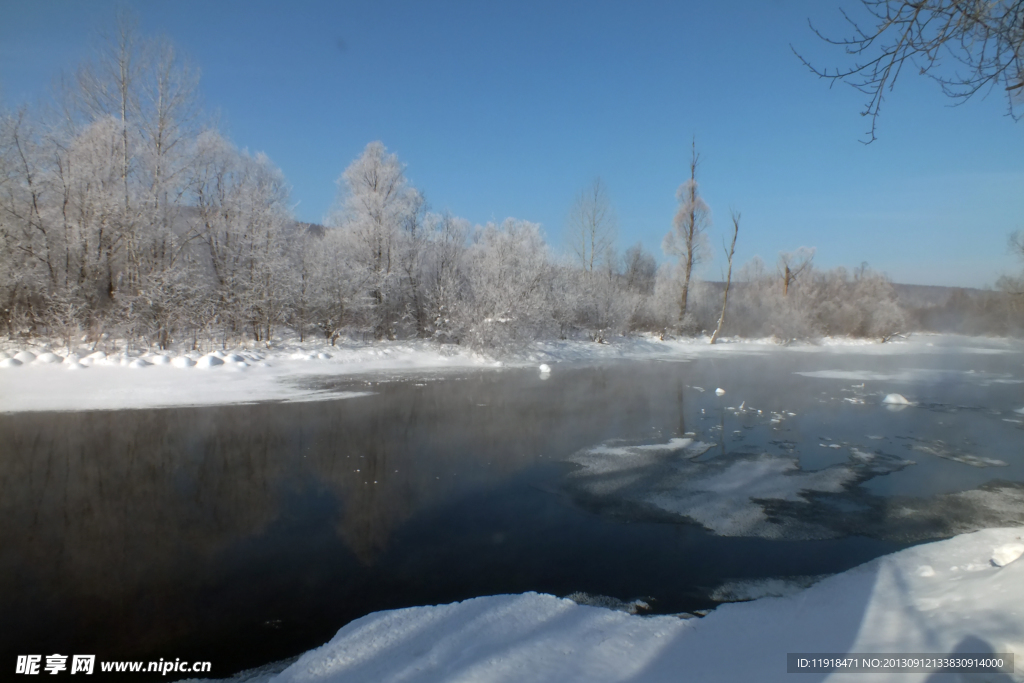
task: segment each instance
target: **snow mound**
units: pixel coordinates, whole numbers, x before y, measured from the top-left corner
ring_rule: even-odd
[[[326,645],[306,653],[274,679],[278,683],[337,683],[352,681],[407,683],[530,681],[534,683],[606,683],[626,681],[757,681],[761,683],[789,683],[795,679],[780,662],[781,652],[1008,653],[1024,649],[1024,562],[998,568],[984,562],[993,548],[1020,539],[1019,527],[981,531],[906,549],[825,579],[794,595],[722,605],[701,619],[635,615],[577,604],[569,600],[535,593],[483,597],[452,604],[410,608],[373,613],[345,625]],[[850,678],[882,682],[939,680],[926,674],[877,674]],[[922,577],[917,570],[922,566],[957,568]],[[977,680],[1020,681],[1015,674],[981,677]],[[977,567],[966,575],[960,567]],[[847,679],[842,673],[827,680]]]
[[[911,405],[910,401],[902,395],[897,393],[893,393],[885,396],[882,402],[883,404],[896,405]]]
[[[328,360],[332,358],[331,354],[321,352],[317,354],[317,358],[323,360]]]
[[[230,362],[234,363],[245,362],[245,358],[239,354],[232,353],[222,357],[225,362]]]
[[[1004,567],[1015,561],[1024,554],[1024,544],[1018,543],[1007,543],[996,548],[990,560],[991,564],[997,567]]]
[[[24,364],[32,363],[36,358],[34,354],[28,351],[23,350],[15,354],[13,358],[19,361]]]
[[[150,367],[152,364],[140,358],[132,361],[128,364],[128,368],[138,369]]]
[[[103,360],[107,358],[107,354],[102,351],[96,351],[89,354],[86,358],[94,362],[99,360]]]
[[[724,389],[720,388],[716,388],[715,393],[718,396],[722,396],[726,393]]]
[[[46,352],[36,357],[34,362],[40,364],[57,364],[63,362],[64,358],[51,352]]]
[[[0,352],[0,361],[5,360],[11,358],[11,355],[5,352],[1,351]]]
[[[196,362],[192,359],[186,356],[179,356],[170,361],[172,366],[178,368],[189,368],[195,366]]]
[[[0,368],[8,368],[17,367],[23,365],[22,361],[21,361],[16,358],[6,358],[0,361]]]
[[[197,367],[205,369],[223,365],[225,361],[213,353],[200,358],[196,363]]]
[[[168,365],[171,361],[170,357],[166,355],[157,355],[151,359],[151,362],[156,365]]]
[[[69,363],[65,362],[68,370],[76,370],[85,369],[91,366],[78,361],[74,361]]]

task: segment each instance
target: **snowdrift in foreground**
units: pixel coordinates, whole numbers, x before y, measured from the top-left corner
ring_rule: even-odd
[[[1018,553],[1024,528],[988,529],[905,550],[823,580],[796,595],[723,605],[703,619],[681,619],[669,616],[641,617],[533,593],[476,598],[459,603],[374,613],[346,625],[328,644],[306,653],[272,680],[278,683],[434,683],[556,682],[560,683],[720,681],[794,681],[786,671],[787,652],[854,653],[1024,653],[1024,558],[997,567],[992,558],[1004,560]],[[872,683],[937,681],[928,674],[875,674],[870,675]],[[858,674],[806,675],[801,680],[857,681]],[[1016,674],[983,678],[1004,683],[1024,680],[1022,662],[1016,662]]]

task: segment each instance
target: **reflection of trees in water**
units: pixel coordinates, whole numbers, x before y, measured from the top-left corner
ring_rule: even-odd
[[[231,581],[241,544],[282,543],[274,525],[293,518],[308,526],[327,524],[364,566],[373,564],[387,546],[394,531],[420,510],[454,501],[462,494],[496,485],[499,480],[537,462],[537,456],[569,452],[599,439],[645,410],[643,399],[625,411],[607,400],[607,378],[600,372],[542,385],[531,375],[493,375],[431,383],[422,388],[399,382],[377,385],[375,396],[332,402],[191,409],[0,416],[0,443],[6,444],[0,467],[0,559],[0,614],[48,605],[56,612],[70,601],[95,607],[77,610],[76,619],[118,623],[125,642],[137,642],[158,614],[162,640],[172,631],[185,635],[203,619],[200,601],[181,598],[213,590]],[[286,546],[262,551],[268,556],[290,552]],[[313,501],[334,500],[334,506],[313,508]]]

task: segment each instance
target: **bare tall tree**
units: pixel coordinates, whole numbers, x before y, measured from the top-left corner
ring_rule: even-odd
[[[909,61],[915,69],[937,81],[946,95],[962,103],[981,90],[1001,85],[1007,91],[1009,112],[1015,119],[1014,100],[1019,102],[1024,91],[1024,0],[861,0],[868,15],[864,21],[858,21],[841,10],[852,29],[852,36],[838,39],[825,36],[811,25],[816,35],[831,44],[843,47],[855,60],[851,66],[832,70],[815,67],[797,53],[798,57],[818,76],[832,80],[844,80],[869,97],[862,114],[871,118],[867,142],[875,141],[877,121],[887,86],[891,92],[904,65]],[[965,69],[951,72],[942,69],[942,57],[948,55]]]
[[[815,248],[801,247],[794,252],[782,252],[779,257],[778,264],[779,273],[783,281],[783,295],[788,296],[789,288],[800,275],[811,266],[811,263],[815,254]]]
[[[600,264],[609,252],[616,238],[617,224],[616,218],[608,196],[607,188],[600,178],[595,178],[591,184],[577,195],[569,215],[567,226],[567,241],[584,271],[592,274],[595,264]]]
[[[724,325],[731,281],[732,264],[739,227],[740,213],[733,211],[731,214],[734,230],[730,246],[726,251],[728,262],[728,269],[723,298],[722,311],[716,328],[709,343],[714,344],[718,339]]]
[[[666,236],[663,242],[663,251],[678,257],[683,271],[683,283],[680,298],[680,307],[679,322],[682,323],[686,315],[691,277],[694,266],[700,263],[704,255],[706,231],[710,224],[710,210],[697,191],[696,172],[699,162],[699,155],[695,150],[695,140],[692,144],[692,153],[690,165],[690,178],[681,185],[677,191],[677,199],[680,205],[674,219],[673,228]]]

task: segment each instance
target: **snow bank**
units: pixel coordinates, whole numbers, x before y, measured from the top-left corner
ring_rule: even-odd
[[[723,605],[702,619],[681,619],[667,616],[641,617],[535,593],[484,597],[447,605],[408,608],[371,614],[344,626],[328,644],[306,653],[272,680],[276,683],[507,683],[523,681],[569,683],[714,681],[737,682],[791,682],[795,678],[786,672],[786,652],[853,653],[999,653],[1024,651],[1024,561],[1013,561],[999,568],[988,560],[996,550],[1024,539],[1020,527],[986,530],[904,550],[821,581],[794,595]],[[871,674],[872,683],[926,683],[932,674]],[[831,681],[859,680],[854,674],[809,677]],[[984,680],[1024,681],[1018,673]]]
[[[351,398],[368,395],[364,392],[332,392],[315,389],[301,382],[302,378],[342,376],[368,372],[479,367],[493,367],[493,360],[459,349],[418,342],[375,344],[352,344],[336,347],[310,345],[295,360],[296,348],[288,344],[258,352],[246,349],[187,355],[89,352],[88,348],[68,355],[64,362],[40,362],[32,352],[21,350],[0,362],[0,412],[111,410],[246,403],[275,400],[293,402]],[[92,367],[89,373],[64,372]]]
[[[65,373],[63,380],[43,373],[49,368],[35,361],[35,353],[0,339],[0,354],[21,360],[21,366],[0,356],[0,380],[5,391],[0,392],[0,413],[27,410],[70,410],[115,409],[275,400],[302,395],[306,401],[318,392],[284,386],[288,380],[314,376],[341,376],[380,371],[417,371],[453,368],[552,367],[554,363],[614,359],[641,359],[681,362],[708,357],[804,353],[849,353],[882,355],[930,353],[930,344],[916,337],[908,341],[880,344],[863,340],[827,339],[818,344],[800,343],[783,346],[770,339],[754,340],[722,339],[712,346],[706,337],[662,340],[652,334],[610,339],[608,343],[566,340],[536,342],[501,353],[501,360],[463,347],[420,340],[366,343],[342,342],[337,345],[293,339],[277,340],[269,347],[216,350],[201,359],[199,354],[150,353],[115,354],[111,348],[93,351],[89,345],[66,349],[68,358],[62,365],[68,368],[126,366],[139,359],[156,366],[143,373],[133,373],[130,380],[107,373]],[[193,367],[198,359],[212,377],[222,378],[231,372],[248,378],[249,390],[200,392],[195,384],[199,373],[177,373],[173,382],[153,371],[167,369],[166,357],[174,368]],[[957,340],[958,346],[1002,353],[1011,351],[1011,341]],[[1021,381],[979,373],[970,377],[972,381]],[[809,376],[835,376],[834,371],[822,371]],[[853,373],[842,377],[866,378],[865,373]]]

